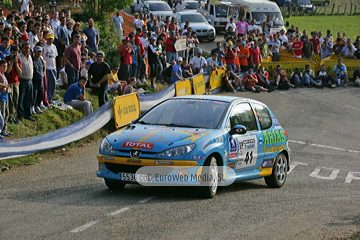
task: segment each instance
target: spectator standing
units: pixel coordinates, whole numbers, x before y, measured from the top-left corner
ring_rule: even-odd
[[[272,55],[272,59],[274,62],[279,61],[279,53],[281,44],[279,40],[278,41],[277,36],[275,33],[272,37],[270,34],[270,42],[269,40],[268,45],[272,45],[272,51],[271,49]]]
[[[29,6],[31,2],[31,0],[18,0],[19,3],[21,7],[20,9],[20,13],[24,13],[24,11],[30,12],[28,11],[30,10]]]
[[[325,37],[322,45],[322,59],[329,57],[333,54],[332,53],[333,44],[326,38]]]
[[[271,17],[272,16],[268,15],[267,16],[266,22],[265,20],[262,24],[262,29],[264,33],[268,36],[270,35],[271,29],[273,26],[273,22],[271,21]]]
[[[78,81],[80,70],[81,72],[81,58],[80,39],[80,35],[74,35],[73,42],[72,44],[67,47],[64,53],[65,70],[67,74],[68,78],[68,82],[69,86]]]
[[[248,48],[246,46],[246,42],[244,41],[242,41],[240,46],[239,53],[238,55],[237,55],[239,59],[241,72],[247,72],[249,68],[249,62],[248,60],[250,56],[250,52]]]
[[[317,32],[313,32],[311,33],[312,37],[309,41],[312,43],[314,51],[314,53],[319,54],[319,52],[321,48],[321,44],[319,38],[317,38]]]
[[[231,41],[227,42],[229,43],[224,43],[224,52],[225,60],[226,64],[231,72],[235,72],[236,61],[235,61],[237,53],[237,52],[236,48],[233,48],[233,42]]]
[[[232,26],[232,30],[235,31],[236,27],[237,29],[235,22],[234,24],[233,18],[230,18],[230,20],[227,24],[225,28],[226,32],[230,26]]]
[[[150,73],[151,87],[156,89],[157,87],[155,84],[156,79],[158,72],[157,72],[159,64],[160,66],[161,64],[159,57],[159,56],[161,53],[158,49],[157,51],[157,47],[155,43],[156,39],[153,35],[149,40],[150,42],[148,48],[148,58],[150,69]]]
[[[45,65],[44,61],[42,57],[42,51],[43,53],[42,47],[38,46],[37,45],[34,49],[33,63],[34,69],[32,81],[33,85],[33,97],[34,99],[31,110],[32,114],[41,114],[42,112],[40,108],[40,105],[43,98],[44,90],[44,86],[43,82],[45,69]]]
[[[236,31],[238,36],[242,37],[247,33],[249,24],[246,22],[244,16],[242,16],[239,21],[235,23],[236,27]]]
[[[181,12],[185,11],[188,6],[189,5],[181,0],[175,5],[175,11],[177,12]]]
[[[20,83],[19,87],[19,91],[18,114],[18,119],[20,120],[27,119],[35,122],[35,118],[32,117],[30,111],[33,101],[33,86],[32,81],[34,68],[32,59],[30,55],[30,43],[23,43],[21,47],[21,52],[19,53],[19,57],[21,61],[22,65],[22,72],[19,76]]]
[[[340,86],[341,80],[344,80],[344,87],[347,87],[348,81],[347,67],[342,63],[342,59],[338,59],[338,64],[334,66],[333,70],[335,75],[335,79],[337,79],[337,86]]]
[[[93,86],[98,97],[99,105],[99,107],[103,105],[104,105],[108,98],[107,94],[108,84],[108,79],[110,71],[110,68],[108,64],[104,61],[105,55],[102,51],[98,51],[96,57],[97,60],[91,65],[89,71],[88,71],[90,83],[91,88]]]
[[[254,45],[251,49],[250,47],[250,60],[251,68],[256,72],[258,68],[258,66],[262,61],[261,57],[260,48],[258,46],[258,42],[256,41],[255,40]],[[241,54],[241,49],[240,52]]]
[[[51,26],[54,31],[56,31],[58,27],[59,25],[60,27],[61,22],[59,20],[59,14],[58,12],[54,12],[54,13],[50,21]]]
[[[142,40],[140,37],[142,31],[139,27],[138,29],[136,29],[135,39],[135,43],[137,46],[139,50],[138,61],[138,74],[137,74],[141,80],[145,83],[146,83],[145,77],[146,73],[146,64],[145,60],[147,47],[146,45],[146,50],[143,42],[146,40],[147,44],[148,42],[148,40],[147,39]]]
[[[183,60],[182,57],[178,57],[176,63],[172,68],[171,75],[171,84],[175,83],[175,82],[184,80],[183,75],[182,77],[182,72],[181,65]]]
[[[138,45],[135,44],[135,36],[133,32],[129,34],[129,41],[131,44],[132,50],[133,48],[132,61],[131,68],[132,72],[131,73],[131,77],[133,77],[137,78],[138,72],[138,67],[139,61],[138,63],[139,50]]]
[[[100,36],[97,29],[95,28],[94,27],[94,21],[91,17],[88,21],[88,27],[82,30],[84,31],[82,31],[87,37],[86,45],[87,44],[89,51],[89,52],[93,52],[97,53],[98,49],[98,46],[100,42]]]
[[[8,99],[8,82],[6,78],[4,73],[6,72],[7,68],[7,62],[5,59],[1,59],[3,60],[0,60],[0,119],[1,117],[0,122],[3,122],[1,123],[0,124],[0,140],[1,138],[2,140],[3,136],[8,136],[12,135],[7,131],[7,123],[9,118]]]
[[[115,26],[117,29],[121,37],[123,34],[123,30],[122,26],[124,23],[123,17],[120,15],[121,11],[120,9],[116,14],[117,15],[113,16],[112,21],[114,22]]]
[[[354,46],[351,42],[351,39],[347,39],[347,43],[343,48],[340,53],[339,56],[343,56],[345,58],[354,58],[354,54],[356,50]]]
[[[79,81],[69,86],[65,93],[64,98],[64,102],[69,105],[76,109],[83,111],[87,115],[91,114],[93,111],[91,102],[86,100],[86,90],[85,85],[86,87],[87,79],[83,76],[79,77]]]
[[[171,61],[175,60],[176,56],[176,51],[174,46],[176,41],[175,31],[170,31],[170,37],[166,39],[166,60],[169,65]]]
[[[55,36],[52,34],[47,34],[47,39],[45,44],[44,45],[43,57],[46,62],[46,72],[47,92],[48,99],[50,102],[53,98],[55,92],[56,78],[56,58],[58,55],[57,49],[55,45],[53,44]]]
[[[188,65],[188,60],[187,58],[183,58],[183,61],[181,65],[182,72],[182,76],[185,78],[189,78],[193,76],[193,73],[191,68],[189,64]]]
[[[0,8],[0,22],[5,22],[6,20],[6,18],[3,14],[3,8]]]
[[[57,50],[58,54],[57,63],[58,68],[62,68],[63,66],[63,58],[65,50],[69,44],[70,43],[69,39],[68,30],[65,24],[66,22],[65,17],[61,17],[60,20],[60,25],[57,27],[56,31],[57,39]]]
[[[206,58],[207,66],[204,71],[205,75],[211,75],[211,72],[214,71],[219,72],[217,71],[218,65],[218,55],[217,53],[213,53],[207,60]]]
[[[295,40],[292,44],[292,48],[293,56],[297,58],[302,58],[302,55],[303,43],[304,42],[300,41],[300,37],[301,36],[297,35],[295,36]]]
[[[122,41],[123,44],[118,47],[118,50],[117,50],[120,55],[120,69],[118,74],[118,78],[121,80],[126,80],[130,78],[131,74],[132,55],[134,54],[134,50],[132,49],[131,44],[129,41],[130,39],[129,37],[125,37]]]
[[[217,42],[216,46],[217,47],[211,50],[211,54],[217,53],[217,55],[223,54],[224,56],[224,53],[222,49],[221,48],[221,42]]]
[[[191,67],[194,75],[203,73],[204,69],[207,65],[206,59],[202,56],[202,50],[200,49],[198,49],[195,57],[191,59],[190,64]]]
[[[0,59],[4,59],[5,57],[10,55],[10,39],[7,37],[2,37],[2,41],[0,47]]]
[[[18,58],[18,55],[19,51],[18,47],[14,45],[15,46],[11,46],[10,53],[9,57],[8,55],[5,59],[8,63],[8,65],[7,69],[5,73],[5,78],[6,76],[9,86],[9,121],[10,123],[19,124],[19,122],[17,119],[17,114],[19,95],[19,76],[22,72],[22,64],[20,58]]]
[[[310,60],[312,56],[312,55],[314,52],[314,50],[312,42],[309,41],[309,36],[306,35],[305,37],[305,41],[303,43],[303,47],[302,52],[303,54],[303,58],[305,58]]]
[[[341,43],[342,39],[341,38],[337,38],[336,40],[336,44],[334,44],[333,49],[333,51],[335,55],[339,55],[340,54],[342,50],[345,45]]]
[[[142,4],[140,1],[141,0],[136,0],[136,2],[135,2],[131,5],[132,13],[136,13],[134,14],[138,13],[139,14],[142,10],[143,5]]]
[[[41,25],[39,23],[35,23],[32,28],[28,35],[30,39],[29,40],[30,45],[31,49],[32,51],[36,45],[40,40],[38,36],[40,32],[41,28]]]

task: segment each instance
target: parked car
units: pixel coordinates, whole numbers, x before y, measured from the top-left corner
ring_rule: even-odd
[[[184,2],[188,5],[185,11],[188,12],[197,12],[198,4],[198,2],[196,1],[186,1]]]
[[[307,13],[316,10],[316,6],[314,6],[310,0],[271,0],[275,2],[280,6],[286,5],[284,6],[288,9],[286,10],[299,11],[304,11]]]
[[[186,21],[190,21],[190,25],[193,30],[197,33],[197,37],[200,39],[205,39],[211,41],[211,42],[215,40],[216,36],[216,31],[215,29],[203,15],[199,13],[187,12],[176,12],[174,16],[178,21],[182,29],[184,26]]]
[[[156,15],[155,16],[161,15],[162,16],[162,20],[165,20],[166,16],[174,17],[172,16],[174,15],[173,11],[167,3],[162,1],[144,1],[143,3],[144,5],[143,10],[144,8],[144,13],[148,14],[148,15],[152,13]]]
[[[318,6],[327,6],[334,0],[311,0],[312,4]]]
[[[232,96],[198,95],[170,98],[155,106],[131,124],[107,136],[101,143],[98,156],[99,168],[96,176],[103,178],[108,188],[113,189],[123,189],[126,184],[137,183],[153,186],[196,186],[203,197],[215,197],[218,186],[228,185],[235,181],[244,181],[263,178],[268,186],[274,188],[281,188],[285,183],[290,162],[290,150],[288,146],[288,135],[270,109],[264,104],[255,100]]]

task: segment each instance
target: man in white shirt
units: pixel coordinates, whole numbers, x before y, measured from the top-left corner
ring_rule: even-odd
[[[115,24],[115,26],[119,31],[120,35],[123,35],[123,31],[122,26],[124,22],[122,15],[121,17],[120,14],[121,11],[120,10],[115,14],[117,15],[113,16],[112,20]]]
[[[55,33],[56,31],[56,30],[60,24],[60,22],[58,18],[59,17],[59,13],[57,12],[55,12],[52,19],[51,18],[50,23],[51,25],[54,30]]]
[[[285,33],[285,30],[283,29],[281,29],[279,39],[281,39],[283,43],[288,42],[288,38]]]
[[[234,33],[236,29],[236,25],[233,21],[233,18],[230,18],[230,22],[228,23],[227,24],[225,30],[229,30],[228,29],[231,25]]]
[[[55,92],[56,78],[56,58],[58,55],[57,49],[55,45],[53,44],[54,38],[55,38],[53,34],[48,34],[47,37],[47,42],[44,44],[43,57],[46,62],[46,77],[48,89],[47,88],[48,100],[52,100]]]
[[[181,0],[180,0],[176,6],[175,8],[177,12],[181,12],[185,11],[185,10],[188,5],[189,4],[187,4]]]
[[[200,49],[197,50],[197,55],[190,61],[190,65],[193,71],[194,75],[201,73],[203,73],[203,70],[207,65],[206,59],[203,57],[202,56],[202,50]]]
[[[205,75],[210,75],[212,71],[217,71],[218,65],[218,55],[217,53],[213,53],[212,56],[207,59],[207,68],[206,66],[204,73],[205,71]]]
[[[132,4],[131,7],[133,13],[140,13],[142,9],[143,6],[141,2],[139,1],[141,0],[138,0]]]
[[[138,28],[140,28],[141,30],[143,23],[144,25],[144,21],[140,18],[139,19],[139,14],[137,13],[135,13],[135,17],[133,21],[134,25],[135,25],[135,29]]]
[[[30,0],[18,0],[18,1],[20,4],[21,8],[20,13],[22,13],[26,10],[27,11],[29,11],[29,8]]]

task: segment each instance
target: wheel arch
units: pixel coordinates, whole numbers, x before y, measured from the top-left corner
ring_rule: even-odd
[[[209,157],[213,156],[217,159],[216,160],[218,166],[223,166],[223,158],[220,153],[216,152],[211,152],[213,153],[209,154]]]
[[[289,160],[290,157],[288,151],[284,150],[280,153],[282,153],[286,156],[287,162],[287,169],[288,167],[287,171],[291,170],[290,169],[290,164],[289,166],[290,163],[289,162],[290,158]]]

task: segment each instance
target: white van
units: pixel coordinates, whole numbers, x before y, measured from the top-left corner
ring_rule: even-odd
[[[209,20],[211,25],[212,25],[219,30],[225,30],[225,29],[227,22],[228,6],[222,2],[221,1],[213,0],[203,1],[205,0],[198,0],[198,7],[197,11],[205,16],[205,18]]]
[[[262,33],[262,23],[266,20],[266,16],[270,15],[273,22],[273,28],[271,28],[271,33],[275,33],[283,29],[286,31],[282,14],[277,4],[273,2],[266,0],[234,0],[230,1],[224,1],[229,5],[228,12],[228,19],[233,18],[235,22],[239,20],[243,15],[248,23],[253,19],[256,19],[256,24],[259,28]],[[287,22],[286,27],[289,26]]]

